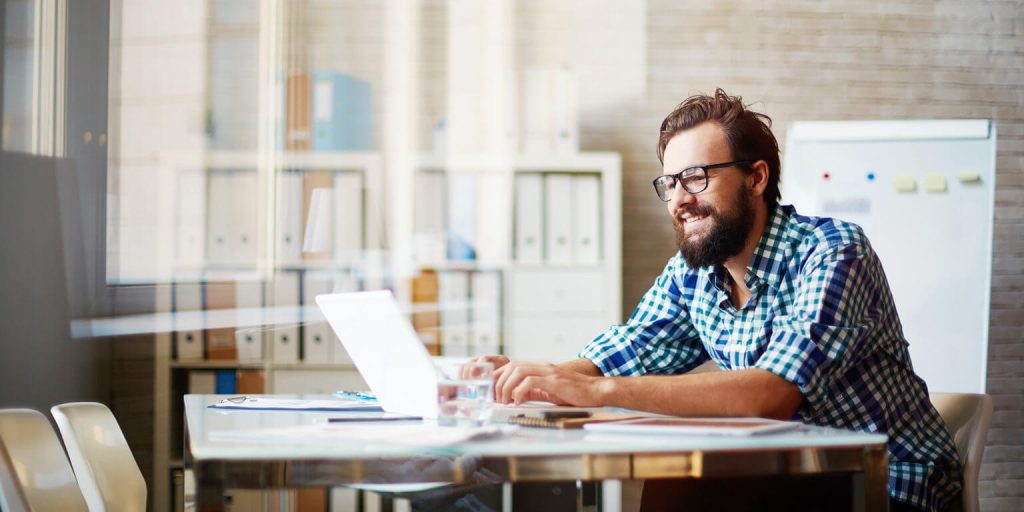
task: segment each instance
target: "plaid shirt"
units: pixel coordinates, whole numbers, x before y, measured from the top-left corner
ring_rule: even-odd
[[[613,326],[588,344],[579,356],[590,360],[606,375],[680,374],[695,368],[710,358],[722,369],[761,368],[797,385],[805,399],[793,418],[809,424],[888,434],[889,471],[888,490],[892,498],[928,510],[939,510],[961,488],[962,476],[956,449],[938,413],[931,404],[925,383],[914,373],[902,329],[881,264],[859,226],[834,219],[799,216],[790,205],[774,208],[744,279],[753,296],[744,307],[736,308],[730,299],[731,277],[722,265],[699,269],[689,268],[677,252],[625,324]]]

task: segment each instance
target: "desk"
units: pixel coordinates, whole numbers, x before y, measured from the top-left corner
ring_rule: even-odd
[[[223,397],[212,395],[186,395],[185,400],[185,465],[195,473],[197,510],[218,509],[225,489],[254,489],[337,486],[356,483],[471,482],[484,475],[495,483],[582,480],[622,480],[656,478],[748,477],[820,474],[844,474],[853,477],[854,502],[869,510],[885,511],[888,506],[886,436],[807,426],[790,432],[752,437],[679,436],[598,438],[586,432],[523,428],[497,439],[426,448],[411,444],[313,443],[302,439],[288,440],[275,437],[262,440],[249,434],[225,440],[225,435],[251,430],[318,424],[347,413],[267,411],[231,411],[207,408]]]

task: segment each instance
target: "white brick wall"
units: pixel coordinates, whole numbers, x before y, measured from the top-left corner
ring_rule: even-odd
[[[982,509],[988,511],[1024,510],[1024,170],[1024,2],[823,1],[729,0],[711,3],[649,1],[647,19],[647,96],[640,102],[583,114],[582,141],[584,149],[616,149],[624,154],[624,314],[628,314],[673,250],[673,235],[662,204],[654,196],[648,183],[657,170],[655,148],[657,129],[663,116],[692,91],[710,92],[718,85],[741,96],[772,117],[782,147],[786,125],[795,120],[833,119],[992,118],[998,123],[997,185],[988,392],[995,397],[996,409],[981,476]]]

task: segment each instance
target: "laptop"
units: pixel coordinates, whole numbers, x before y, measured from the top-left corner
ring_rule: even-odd
[[[438,416],[437,395],[438,373],[430,354],[401,310],[397,301],[389,290],[317,295],[315,301],[360,373],[386,412],[433,418]],[[582,410],[596,411],[601,409],[557,406],[546,402],[530,402],[519,406],[496,404],[491,418],[497,422],[503,422],[512,416],[523,415],[536,418],[547,411]]]

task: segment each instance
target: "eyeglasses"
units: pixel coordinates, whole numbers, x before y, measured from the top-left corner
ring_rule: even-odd
[[[672,193],[677,183],[681,183],[684,189],[691,194],[695,194],[705,191],[708,185],[708,170],[753,163],[757,160],[739,160],[730,162],[691,167],[684,169],[678,173],[660,176],[652,182],[657,194],[662,201],[667,202],[671,199]]]

